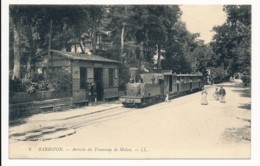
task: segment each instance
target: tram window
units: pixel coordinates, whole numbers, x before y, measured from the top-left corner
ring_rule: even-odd
[[[112,69],[109,69],[109,86],[113,86],[114,82],[114,69],[110,68]]]
[[[87,68],[85,67],[80,67],[80,89],[86,89],[87,87]]]

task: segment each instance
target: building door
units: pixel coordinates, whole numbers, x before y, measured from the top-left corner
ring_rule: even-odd
[[[97,100],[99,101],[103,100],[103,83],[102,79],[103,77],[102,72],[102,68],[94,68],[94,80],[96,87],[96,92]]]
[[[163,79],[159,79],[159,83],[161,88],[161,96],[164,96],[165,92],[164,91],[164,80]]]
[[[169,90],[168,88],[169,92],[172,92],[172,76],[169,76]]]

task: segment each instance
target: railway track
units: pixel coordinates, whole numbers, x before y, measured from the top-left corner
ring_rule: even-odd
[[[30,125],[34,127],[29,130],[25,130],[18,132],[16,132],[12,130],[9,131],[9,136],[10,140],[17,141],[44,141],[54,139],[63,138],[63,137],[75,134],[77,129],[81,127],[85,127],[85,126],[103,122],[109,120],[123,116],[132,110],[134,110],[132,108],[114,107],[116,108],[102,110],[91,113],[87,113],[83,114],[59,119],[43,120],[39,120],[29,121]]]
[[[90,125],[93,125],[107,121],[119,118],[124,117],[130,112],[136,113],[137,114],[141,111],[149,111],[150,107],[153,107],[153,110],[158,108],[159,109],[167,109],[169,104],[161,102],[141,109],[137,108],[128,108],[121,106],[110,108],[88,113],[80,114],[63,118],[40,120],[32,120],[26,123],[30,124],[31,128],[26,130],[26,129],[22,131],[18,130],[19,132],[12,131],[12,128],[9,132],[9,137],[11,140],[22,141],[44,141],[46,140],[62,138],[69,135],[76,134],[77,129]],[[192,100],[198,100],[198,94],[194,93],[190,95],[192,95]],[[182,101],[176,101],[175,106],[186,104]]]

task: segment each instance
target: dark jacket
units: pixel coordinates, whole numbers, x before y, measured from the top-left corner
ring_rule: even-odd
[[[226,94],[226,93],[225,89],[221,88],[219,91],[219,94],[225,96]]]

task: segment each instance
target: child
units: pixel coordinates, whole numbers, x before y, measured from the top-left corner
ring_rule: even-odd
[[[169,94],[167,93],[166,95],[165,102],[169,102]]]

